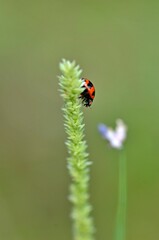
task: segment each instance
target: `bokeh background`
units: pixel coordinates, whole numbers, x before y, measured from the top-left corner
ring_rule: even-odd
[[[97,124],[103,122],[114,127],[117,118],[122,118],[129,127],[128,136],[125,146],[127,153],[128,169],[128,200],[127,223],[127,240],[146,240],[159,239],[159,128],[158,124],[159,110],[159,2],[144,0],[127,1],[93,0],[89,1],[57,0],[35,1],[1,0],[0,5],[0,163],[0,239],[7,240],[54,240],[71,240],[70,204],[67,199],[68,187],[70,181],[66,167],[67,152],[64,143],[66,137],[63,126],[62,103],[58,90],[59,61],[63,58],[76,61],[84,71],[82,77],[88,77],[94,84],[96,88],[96,96],[91,109],[83,108],[86,127],[86,138],[90,155],[92,161],[90,186],[91,200],[94,209],[93,214],[97,230],[96,239],[100,240],[113,239],[115,217],[117,202],[118,170],[118,152],[109,148],[97,131]]]

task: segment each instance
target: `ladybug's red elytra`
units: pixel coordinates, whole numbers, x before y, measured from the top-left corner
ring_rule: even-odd
[[[83,105],[86,107],[90,107],[93,102],[95,95],[95,88],[91,81],[86,78],[82,78],[81,81],[82,79],[84,91],[81,93],[80,97],[82,100]]]

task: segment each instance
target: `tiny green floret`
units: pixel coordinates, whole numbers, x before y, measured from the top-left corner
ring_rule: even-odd
[[[72,181],[71,180],[69,199],[73,204],[71,216],[73,223],[73,234],[74,240],[93,240],[94,231],[93,222],[90,213],[92,209],[91,205],[89,203],[88,185],[89,179],[89,166],[91,163],[88,159],[88,154],[86,151],[87,145],[84,139],[84,133],[83,114],[81,110],[81,102],[79,98],[82,91],[82,82],[80,76],[82,71],[79,66],[75,64],[75,61],[71,62],[63,59],[60,65],[60,69],[63,74],[59,77],[60,83],[59,82],[61,95],[64,101],[63,111],[65,120],[64,122],[65,130],[67,134],[67,139],[66,143],[69,155],[67,159],[67,164],[70,176]]]

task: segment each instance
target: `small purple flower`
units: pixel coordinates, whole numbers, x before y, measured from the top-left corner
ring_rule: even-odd
[[[99,124],[98,127],[99,132],[100,132],[104,139],[105,139],[109,142],[111,147],[118,149],[121,149],[123,147],[123,143],[126,138],[127,132],[127,127],[121,119],[118,119],[116,122],[116,127],[114,131],[112,128],[108,127],[104,124]]]

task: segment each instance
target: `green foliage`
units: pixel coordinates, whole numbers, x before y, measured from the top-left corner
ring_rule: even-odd
[[[64,105],[63,110],[65,122],[64,124],[67,135],[68,135],[66,143],[68,150],[69,155],[68,159],[68,169],[72,180],[70,188],[70,192],[69,199],[72,203],[73,207],[71,216],[73,221],[73,232],[75,240],[90,240],[94,239],[93,236],[94,229],[91,216],[90,216],[91,206],[88,201],[89,197],[88,191],[89,169],[90,161],[88,161],[88,154],[86,151],[87,146],[84,137],[84,133],[83,114],[81,110],[81,103],[79,97],[82,90],[82,82],[80,78],[81,72],[80,68],[76,65],[74,61],[72,63],[68,61],[64,60],[60,64],[60,69],[63,74],[59,77],[60,81],[60,91],[64,101]]]
[[[119,193],[118,200],[118,206],[116,218],[116,223],[115,236],[115,240],[125,240],[126,238],[126,216],[127,198],[127,182],[126,165],[126,157],[125,152],[124,150],[120,150],[119,167],[119,184],[118,195]]]

